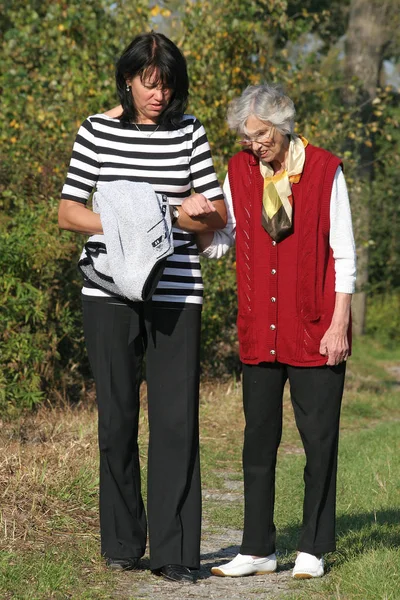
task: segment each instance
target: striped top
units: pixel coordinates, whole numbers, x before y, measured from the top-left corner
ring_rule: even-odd
[[[138,130],[134,124],[127,124],[103,114],[97,114],[87,118],[81,126],[76,137],[66,180],[62,190],[61,198],[86,204],[92,192],[106,182],[121,180],[150,183],[156,193],[166,194],[170,204],[180,205],[183,199],[189,196],[192,190],[203,194],[211,201],[224,198],[216,177],[206,133],[202,124],[193,116],[185,114],[178,128],[141,123]],[[202,304],[203,288],[198,251],[194,235],[173,227],[174,253],[168,260],[162,277],[153,296],[153,301],[162,302],[181,307],[187,304]],[[86,295],[109,296],[106,292],[94,288],[92,284],[85,282],[83,291]]]

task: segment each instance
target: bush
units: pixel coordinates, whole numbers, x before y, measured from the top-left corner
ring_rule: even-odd
[[[13,216],[0,222],[0,414],[14,414],[25,409],[30,409],[43,400],[64,397],[74,399],[84,392],[86,378],[91,379],[83,338],[80,301],[81,278],[76,268],[82,237],[59,231],[57,224],[57,201],[42,198],[40,202],[14,208]],[[204,376],[221,376],[238,370],[239,366],[236,344],[236,291],[234,251],[219,261],[202,261],[205,290],[202,333],[202,366]]]
[[[233,250],[220,260],[202,260],[202,270],[204,282],[204,301],[202,319],[202,346],[201,357],[203,374],[209,377],[231,375],[239,370],[240,366],[238,355],[236,327],[237,302],[236,295],[235,254]]]
[[[400,340],[400,292],[396,291],[383,295],[376,295],[369,297],[368,301],[366,333],[371,335],[384,344],[390,346],[399,344]]]
[[[40,204],[26,206],[16,211],[13,218],[0,224],[0,412],[15,412],[25,408],[31,408],[46,396],[65,391],[78,375],[77,365],[85,366],[80,321],[75,235],[60,235],[57,225],[56,202],[44,201]]]

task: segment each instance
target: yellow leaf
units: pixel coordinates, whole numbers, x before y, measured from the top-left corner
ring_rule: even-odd
[[[156,5],[151,9],[150,14],[151,16],[156,17],[160,12],[160,7],[157,5]]]

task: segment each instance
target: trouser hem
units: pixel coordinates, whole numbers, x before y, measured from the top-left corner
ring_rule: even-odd
[[[200,570],[200,561],[190,561],[174,560],[170,558],[167,560],[160,560],[154,561],[150,560],[150,571],[157,571],[163,567],[168,564],[179,565],[184,566],[192,570]]]
[[[134,550],[131,552],[127,552],[129,553],[124,552],[122,555],[120,552],[111,552],[103,551],[101,552],[101,556],[105,559],[111,559],[124,560],[134,558],[140,559],[144,556],[145,552],[146,551],[138,550]]]
[[[334,543],[328,543],[324,544],[321,544],[313,546],[301,545],[298,549],[299,552],[304,552],[308,553],[312,555],[323,554],[331,553],[336,551],[336,544]]]
[[[240,554],[245,555],[257,556],[262,557],[266,557],[276,552],[276,550],[275,546],[260,548],[262,547],[241,546],[240,549]]]

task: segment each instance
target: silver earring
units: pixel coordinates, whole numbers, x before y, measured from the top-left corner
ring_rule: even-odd
[[[126,91],[129,92],[130,88],[130,87],[127,83],[126,87]]]

